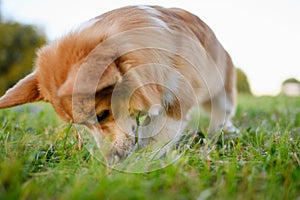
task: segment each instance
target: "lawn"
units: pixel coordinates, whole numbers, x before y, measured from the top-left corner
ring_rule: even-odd
[[[107,168],[91,155],[87,149],[81,143],[74,127],[59,120],[50,106],[46,104],[38,103],[0,111],[0,199],[273,199],[300,199],[300,98],[284,97],[255,97],[244,95],[240,95],[234,123],[242,132],[235,137],[220,139],[219,143],[212,146],[208,157],[201,154],[201,145],[195,145],[189,149],[185,149],[182,156],[174,163],[163,169],[147,173],[127,173]]]

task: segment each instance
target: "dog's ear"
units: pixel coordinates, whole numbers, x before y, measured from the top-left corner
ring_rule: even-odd
[[[108,87],[113,86],[118,82],[120,81],[122,77],[119,70],[118,69],[115,63],[111,63],[108,68],[104,71],[97,85],[97,92],[98,92]]]
[[[25,78],[21,80],[12,88],[8,90],[5,94],[5,95],[0,98],[0,108],[5,108],[23,104],[40,100],[42,99],[38,87],[38,83],[37,76],[35,72],[33,72],[25,77]]]
[[[109,66],[102,70],[97,64],[90,66],[86,66],[86,63],[70,72],[64,84],[59,88],[58,94],[60,97],[81,94],[94,94],[106,88],[114,85],[121,79],[121,75],[119,70],[113,61]]]
[[[117,57],[117,48],[114,43],[105,41],[93,49],[85,58],[82,62],[77,64],[72,67],[72,71],[69,73],[67,78],[64,84],[59,88],[58,94],[60,97],[73,95],[88,94],[92,95],[101,90],[107,87],[115,84],[121,77],[120,71],[118,69],[114,61]]]

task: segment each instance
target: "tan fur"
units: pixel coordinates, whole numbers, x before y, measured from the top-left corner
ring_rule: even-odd
[[[127,155],[133,147],[135,141],[132,133],[134,119],[139,112],[150,113],[153,124],[158,123],[157,113],[162,113],[158,108],[164,108],[167,121],[161,130],[166,132],[167,137],[171,137],[175,122],[186,124],[191,109],[200,102],[212,115],[214,128],[223,124],[231,126],[230,119],[233,115],[235,104],[235,71],[230,57],[218,41],[209,27],[196,16],[184,10],[175,8],[168,9],[156,6],[128,6],[104,14],[92,20],[90,24],[79,29],[40,49],[37,54],[36,67],[33,73],[29,75],[6,93],[0,100],[0,109],[40,100],[51,103],[59,116],[66,122],[84,124],[92,130],[99,130],[100,134],[112,140],[112,149],[122,156]],[[109,116],[99,124],[95,119],[95,114],[99,115],[104,110],[109,110]],[[129,112],[133,120],[120,120],[121,125],[116,122]],[[112,106],[113,92],[113,90],[119,95]],[[128,106],[122,98],[129,94]],[[149,131],[151,126],[144,129]],[[156,139],[153,140],[161,140],[161,136]],[[117,109],[113,112],[113,106]],[[150,82],[155,79],[155,83]]]

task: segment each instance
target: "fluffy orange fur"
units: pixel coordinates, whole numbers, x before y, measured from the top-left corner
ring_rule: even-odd
[[[193,107],[199,103],[212,114],[214,129],[223,124],[229,129],[233,127],[230,120],[234,112],[235,102],[235,71],[230,57],[219,42],[210,28],[196,16],[186,11],[176,8],[164,8],[156,6],[129,6],[108,12],[93,19],[69,34],[42,48],[37,52],[36,67],[33,72],[22,80],[6,93],[0,100],[0,108],[4,108],[41,100],[51,103],[59,116],[67,122],[84,124],[94,132],[108,138],[112,141],[112,150],[122,156],[128,155],[136,142],[131,132],[137,128],[133,121],[127,120],[123,128],[115,121],[128,113],[133,118],[140,112],[147,113],[153,117],[157,117],[162,111],[156,108],[163,108],[170,123],[165,125],[162,131],[168,132],[168,138],[172,133],[174,124],[189,120],[188,115]],[[121,97],[126,95],[130,93],[128,106]],[[114,91],[119,95],[116,102],[112,101]],[[97,115],[105,119],[98,122],[95,117]],[[139,44],[142,47],[149,44],[148,48],[137,48]],[[97,79],[96,86],[93,79]],[[160,45],[166,49],[158,48]],[[112,111],[114,106],[116,111]]]

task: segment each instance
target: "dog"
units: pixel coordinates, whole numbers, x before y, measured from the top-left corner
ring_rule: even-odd
[[[103,14],[82,24],[70,33],[38,50],[33,72],[28,75],[5,93],[0,100],[0,108],[6,108],[31,102],[42,101],[50,103],[60,118],[69,123],[81,124],[86,126],[91,132],[100,148],[104,140],[109,141],[109,151],[123,159],[136,149],[137,145],[142,148],[150,143],[157,144],[162,144],[166,142],[170,145],[178,141],[191,118],[191,113],[201,105],[211,117],[210,133],[222,129],[229,131],[237,130],[230,121],[234,114],[236,102],[235,69],[230,57],[219,42],[211,29],[201,20],[197,16],[178,8],[165,8],[158,6],[140,6],[123,7]]]

